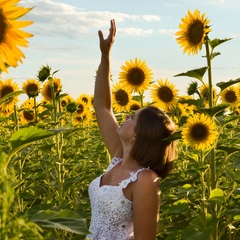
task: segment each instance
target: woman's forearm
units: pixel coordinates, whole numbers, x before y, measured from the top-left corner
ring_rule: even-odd
[[[101,60],[98,68],[95,85],[94,92],[94,107],[96,111],[100,110],[104,108],[111,109],[111,96],[110,77],[110,52],[106,53],[101,53]]]

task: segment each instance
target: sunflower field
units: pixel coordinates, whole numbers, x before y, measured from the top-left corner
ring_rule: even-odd
[[[177,141],[178,147],[174,171],[161,182],[161,203],[159,229],[156,239],[163,240],[240,240],[240,87],[240,78],[218,83],[214,87],[212,81],[212,61],[221,54],[215,51],[218,46],[232,39],[209,39],[212,30],[209,26],[210,21],[196,9],[193,13],[189,10],[186,16],[181,20],[176,37],[177,42],[187,55],[196,55],[204,46],[206,50],[206,66],[175,75],[174,77],[182,76],[192,79],[185,96],[179,95],[177,87],[167,79],[152,80],[153,72],[146,62],[137,58],[125,62],[119,73],[119,81],[112,85],[113,108],[120,123],[128,113],[148,105],[155,105],[162,109],[173,119],[177,126],[177,131],[166,141]],[[46,239],[69,240],[84,239],[87,233],[91,214],[88,192],[89,183],[96,177],[103,173],[109,163],[110,158],[98,130],[93,107],[93,96],[81,92],[76,100],[65,92],[58,71],[53,71],[49,65],[40,67],[36,78],[28,79],[20,86],[12,79],[0,79],[0,233],[0,240],[15,239]],[[17,21],[32,9],[19,7],[16,0],[0,0],[0,55],[0,72],[8,72],[11,67],[16,67],[25,56],[19,48],[28,45],[26,38],[33,36],[21,29],[30,25],[32,21]],[[150,93],[150,100],[146,101],[146,93]],[[20,102],[19,97],[27,99]]]

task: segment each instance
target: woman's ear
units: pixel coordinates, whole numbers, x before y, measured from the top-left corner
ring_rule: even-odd
[[[135,141],[136,137],[136,135],[134,135],[129,142],[130,142],[131,145],[133,145]]]

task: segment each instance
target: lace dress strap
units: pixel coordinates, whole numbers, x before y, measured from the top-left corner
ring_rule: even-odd
[[[153,171],[148,168],[140,168],[142,169],[139,169],[135,172],[130,172],[130,175],[132,175],[128,178],[122,181],[119,185],[119,187],[120,185],[122,189],[125,189],[128,185],[129,183],[134,182],[137,180],[138,176],[138,175],[140,172],[146,170],[151,171]]]

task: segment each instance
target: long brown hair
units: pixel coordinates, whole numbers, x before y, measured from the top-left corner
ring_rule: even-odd
[[[156,107],[152,106],[147,106],[139,112],[138,120],[135,129],[136,136],[135,141],[132,147],[130,154],[138,163],[145,167],[149,167],[149,168],[157,173],[157,175],[163,179],[167,176],[169,172],[173,170],[173,161],[175,157],[175,142],[170,142],[163,140],[172,134],[175,130],[175,125],[173,122],[163,111]]]

